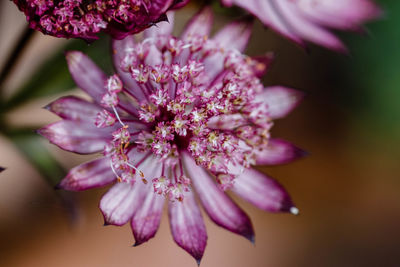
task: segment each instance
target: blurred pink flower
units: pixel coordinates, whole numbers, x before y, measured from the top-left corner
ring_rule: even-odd
[[[103,186],[116,182],[101,199],[100,206],[106,224],[123,225],[130,221],[137,246],[154,236],[159,226],[164,200],[168,199],[170,225],[174,240],[200,263],[208,237],[194,194],[195,190],[207,214],[217,225],[253,241],[254,234],[250,218],[223,191],[229,189],[262,210],[273,212],[299,212],[284,189],[277,181],[250,167],[257,164],[268,165],[287,163],[304,155],[303,151],[285,140],[270,138],[270,129],[273,124],[272,120],[284,117],[299,103],[303,96],[301,92],[281,86],[264,87],[260,80],[272,58],[270,54],[255,58],[242,55],[251,34],[251,24],[247,21],[239,21],[231,23],[218,32],[212,39],[208,38],[212,23],[212,13],[209,8],[205,8],[188,23],[179,38],[172,36],[172,23],[162,23],[145,31],[144,40],[137,42],[132,35],[121,41],[113,40],[113,60],[117,74],[108,78],[86,55],[76,51],[67,53],[68,66],[73,78],[79,87],[91,96],[95,102],[91,102],[75,97],[63,97],[48,105],[48,109],[64,119],[40,129],[39,133],[61,148],[70,151],[83,154],[103,152],[103,157],[73,168],[58,186],[63,189],[77,191]]]
[[[88,41],[92,41],[98,38],[97,34],[101,31],[107,32],[114,38],[121,39],[128,35],[140,32],[158,22],[166,19],[165,13],[169,10],[179,8],[186,4],[189,0],[158,0],[154,1],[136,0],[128,1],[106,0],[64,0],[60,1],[46,0],[13,0],[20,10],[24,12],[27,18],[30,27],[43,33],[57,37],[66,38],[81,38]]]
[[[309,41],[333,50],[344,52],[346,51],[346,47],[329,29],[356,31],[360,31],[363,23],[381,16],[381,10],[374,4],[372,0],[245,0],[221,0],[223,4],[228,6],[235,5],[242,7],[260,19],[262,23],[279,33],[300,45],[304,46],[304,41]]]

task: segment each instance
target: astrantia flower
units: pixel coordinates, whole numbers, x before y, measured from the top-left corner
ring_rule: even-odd
[[[186,4],[189,0],[159,0],[155,1],[137,0],[61,0],[57,1],[51,0],[13,0],[20,10],[24,12],[31,28],[56,37],[69,38],[82,38],[89,41],[97,39],[97,33],[104,31],[110,34],[114,38],[121,39],[128,35],[142,31],[155,23],[166,19],[165,12],[171,9],[179,8]]]
[[[380,9],[370,0],[245,0],[221,0],[223,4],[230,6],[234,4],[247,10],[261,20],[265,25],[270,27],[279,33],[301,45],[304,45],[304,41],[309,41],[334,50],[341,51],[346,51],[346,46],[328,29],[333,29],[355,31],[359,31],[365,22],[378,17],[381,13]]]
[[[93,98],[94,103],[75,97],[64,97],[50,104],[47,108],[64,119],[44,127],[39,132],[53,143],[66,150],[83,154],[102,152],[103,157],[73,168],[58,186],[64,189],[78,191],[115,183],[101,200],[100,205],[106,224],[123,225],[130,221],[137,246],[154,236],[158,228],[165,199],[168,205],[171,229],[175,242],[200,262],[206,245],[207,236],[202,217],[194,196],[196,192],[207,214],[218,225],[253,241],[254,235],[252,225],[248,216],[223,191],[229,189],[261,209],[272,212],[298,212],[287,193],[278,182],[254,169],[253,165],[271,165],[289,162],[303,155],[303,151],[286,141],[269,137],[274,120],[285,116],[296,106],[302,97],[302,93],[280,86],[264,88],[259,79],[264,73],[271,58],[269,54],[255,59],[241,54],[245,48],[251,33],[251,26],[247,21],[235,22],[222,29],[212,39],[208,38],[212,21],[212,12],[206,7],[189,23],[179,38],[171,35],[172,25],[166,23],[144,31],[144,41],[136,42],[132,36],[113,42],[113,58],[117,74],[108,78],[86,55],[79,52],[68,52],[67,59],[70,71],[77,85]]]

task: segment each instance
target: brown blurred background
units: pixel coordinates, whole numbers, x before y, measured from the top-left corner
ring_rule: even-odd
[[[251,56],[270,51],[278,53],[275,63],[265,79],[265,85],[280,84],[300,89],[308,93],[305,102],[288,117],[276,123],[272,135],[286,138],[310,152],[310,156],[288,165],[262,169],[280,181],[291,194],[300,211],[300,216],[265,213],[236,198],[252,219],[256,233],[256,245],[216,226],[206,218],[209,240],[201,267],[230,267],[355,266],[400,266],[400,163],[400,30],[400,3],[394,0],[379,1],[386,11],[383,20],[369,24],[365,35],[341,34],[351,51],[349,56],[340,55],[312,45],[304,51],[256,23],[253,36],[247,51]],[[74,89],[60,52],[67,46],[89,49],[83,41],[65,41],[35,33],[4,87],[2,94],[3,105],[11,108],[1,109],[0,164],[8,169],[0,175],[0,266],[130,266],[141,267],[196,266],[196,262],[173,242],[165,212],[157,236],[144,245],[133,248],[134,240],[128,225],[122,227],[104,226],[98,202],[105,189],[77,193],[54,191],[51,187],[61,179],[64,171],[88,159],[61,150],[39,137],[31,137],[31,130],[58,119],[41,107],[60,96],[79,92]],[[0,1],[0,66],[2,66],[26,24],[25,18],[10,1]],[[197,6],[193,4],[178,12],[177,32],[196,10]],[[217,6],[216,29],[237,14],[235,10],[228,13]],[[98,58],[107,57],[108,40],[93,45]],[[21,100],[25,94],[30,100]],[[25,93],[15,97],[21,90]]]

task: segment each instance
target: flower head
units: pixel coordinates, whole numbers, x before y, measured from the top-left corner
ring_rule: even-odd
[[[242,7],[260,19],[262,23],[289,39],[303,46],[305,41],[312,42],[330,49],[345,52],[347,47],[328,29],[356,31],[361,31],[363,23],[376,18],[380,16],[382,12],[373,2],[373,0],[285,0],[221,0],[223,4],[228,6],[235,5]]]
[[[269,165],[289,162],[303,155],[303,151],[286,141],[270,138],[270,131],[274,120],[283,117],[297,105],[302,97],[301,93],[289,88],[278,86],[264,88],[260,80],[271,59],[270,54],[255,59],[242,54],[250,36],[251,26],[248,21],[235,22],[225,27],[212,38],[208,38],[212,15],[210,9],[205,8],[191,20],[179,38],[171,36],[172,24],[161,24],[144,32],[144,41],[136,42],[132,36],[113,43],[113,58],[117,76],[108,77],[85,55],[79,52],[68,52],[67,59],[70,71],[77,85],[93,97],[94,104],[75,97],[64,97],[49,105],[49,109],[64,119],[43,128],[39,132],[53,143],[66,150],[84,154],[103,152],[103,157],[76,167],[60,183],[61,188],[78,191],[118,182],[101,198],[100,207],[107,224],[122,225],[130,221],[137,246],[154,236],[159,225],[164,199],[168,200],[170,224],[175,241],[199,262],[206,246],[207,235],[202,217],[194,196],[196,191],[208,215],[219,226],[253,240],[254,234],[250,219],[223,191],[229,189],[261,209],[273,212],[297,212],[288,194],[278,182],[251,167],[260,164]],[[109,95],[113,96],[111,101],[104,101]]]
[[[121,39],[131,34],[139,32],[162,20],[166,20],[165,12],[171,9],[179,8],[188,2],[187,0],[160,0],[156,1],[134,0],[127,1],[127,0],[69,0],[56,1],[50,0],[13,0],[22,12],[24,12],[31,28],[40,31],[45,34],[63,38],[80,38],[90,41],[97,39],[97,35],[100,31],[104,31],[108,33],[114,38]]]

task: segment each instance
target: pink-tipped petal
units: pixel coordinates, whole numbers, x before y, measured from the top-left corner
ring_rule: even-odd
[[[256,165],[271,165],[286,164],[303,157],[307,155],[305,151],[297,147],[291,143],[285,140],[281,139],[270,139],[266,147],[260,150],[255,150],[256,158]]]
[[[103,214],[104,218],[105,224],[110,224],[114,225],[121,226],[128,222],[139,205],[141,201],[140,197],[141,195],[138,191],[138,184],[130,184],[121,182],[114,185],[102,198],[99,206]]]
[[[234,4],[243,8],[260,19],[263,24],[271,28],[280,34],[304,47],[304,41],[309,41],[339,52],[347,52],[346,48],[343,44],[329,29],[337,29],[344,30],[359,31],[363,23],[381,16],[382,12],[372,0],[304,0],[300,1],[284,0],[221,0],[224,5],[231,6]]]
[[[342,52],[346,52],[347,50],[343,43],[332,33],[323,27],[309,20],[301,14],[298,9],[297,4],[290,1],[275,1],[276,8],[281,15],[281,16],[285,18],[285,22],[292,32],[295,32],[296,35],[300,36],[304,39],[326,47],[335,50]]]
[[[226,50],[233,50],[244,51],[246,47],[251,36],[252,30],[252,21],[248,19],[244,19],[230,23],[220,30],[212,39],[221,49]],[[216,77],[220,77],[219,75],[224,69],[224,55],[218,53],[206,59],[205,59],[204,63],[207,70],[209,80],[216,84],[219,80],[218,79],[214,80]]]
[[[153,237],[154,237],[158,229],[160,224],[161,218],[165,197],[157,194],[153,192],[153,188],[149,185],[140,184],[145,195],[141,198],[140,202],[140,206],[136,209],[131,219],[131,226],[135,241],[134,247],[146,242]],[[154,178],[161,173],[161,164],[158,164],[157,159],[151,157],[149,168],[151,168],[151,173],[145,173],[145,178],[150,181]]]
[[[85,121],[93,123],[94,122],[98,112],[102,112],[102,108],[95,104],[87,101],[78,97],[72,96],[65,96],[67,97],[62,97],[53,102],[46,106],[46,110],[47,109],[60,117],[64,119],[79,121]]]
[[[259,100],[267,104],[270,117],[273,119],[277,119],[285,117],[287,115],[300,103],[304,96],[304,93],[297,90],[281,86],[274,86],[270,87],[267,87],[261,94],[257,96]]]
[[[38,133],[45,137],[52,143],[65,150],[81,154],[89,154],[102,151],[107,142],[111,137],[111,130],[113,129],[107,128],[99,129],[93,124],[82,121],[77,121],[63,120],[48,125],[38,130]]]
[[[57,188],[63,189],[71,191],[80,191],[104,186],[109,184],[113,182],[116,178],[112,171],[110,167],[110,160],[107,158],[101,158],[82,164],[71,169],[67,175],[57,186]]]
[[[135,247],[145,242],[154,237],[159,227],[161,219],[165,197],[152,192],[151,185],[147,185],[146,195],[144,199],[141,200],[141,205],[134,214],[131,220],[131,226],[132,230],[135,240]]]
[[[130,53],[135,52],[135,45],[136,41],[134,36],[130,35],[121,40],[112,39],[112,58],[114,67],[116,71],[123,83],[125,88],[139,101],[145,100],[145,98],[140,87],[136,81],[132,78],[129,72],[122,69],[121,64],[125,57]]]
[[[229,50],[231,49],[240,51],[244,51],[250,39],[253,24],[251,20],[247,19],[237,21],[233,22],[227,25],[218,32],[212,39],[221,49],[225,50]],[[209,80],[212,81],[212,84],[216,83],[220,81],[218,78],[224,69],[224,56],[218,53],[204,60],[204,64],[206,69]]]
[[[141,206],[145,197],[148,193],[149,187],[148,185],[144,185],[140,178],[137,178],[135,182],[130,183],[122,182],[115,184],[102,198],[99,206],[102,213],[103,213],[105,224],[111,224],[120,226],[123,225],[131,219],[133,215]],[[154,170],[151,166],[154,164],[154,160],[143,153],[138,152],[137,149],[132,149],[128,154],[131,164],[135,164],[138,162],[143,161],[144,162],[137,167],[144,173],[145,177],[153,176]]]
[[[210,176],[203,168],[198,166],[192,158],[191,156],[185,153],[183,156],[186,171],[191,179],[202,203],[209,217],[218,225],[232,232],[243,236],[253,242],[254,240],[254,231],[250,220],[246,213],[241,209],[212,181]]]
[[[86,55],[81,52],[77,51],[70,51],[66,53],[66,57],[70,73],[77,86],[87,93],[99,104],[103,96],[106,92],[104,85],[107,78],[104,72]]]
[[[271,178],[253,169],[247,169],[235,179],[231,190],[260,209],[271,212],[288,212],[293,211],[294,205],[290,197],[283,187],[278,182]]]
[[[253,25],[252,20],[246,18],[246,19],[238,21],[233,22],[229,24],[220,30],[212,39],[217,43],[224,49],[235,49],[243,52],[247,46],[251,36],[252,32],[252,27]]]
[[[358,30],[361,24],[367,21],[377,18],[382,15],[382,11],[373,1],[367,0],[353,0],[350,6],[348,0],[324,1],[320,1],[317,5],[311,0],[307,0],[298,5],[299,11],[300,9],[304,16],[316,23],[332,28],[343,30]]]
[[[195,200],[193,192],[187,192],[182,202],[169,202],[169,216],[171,231],[174,239],[177,244],[191,255],[199,264],[201,260],[207,243],[207,233],[200,210]]]
[[[194,16],[192,18],[186,25],[186,26],[181,35],[181,39],[187,39],[194,35],[201,36],[209,36],[213,22],[213,13],[211,7],[207,6],[202,9]]]

